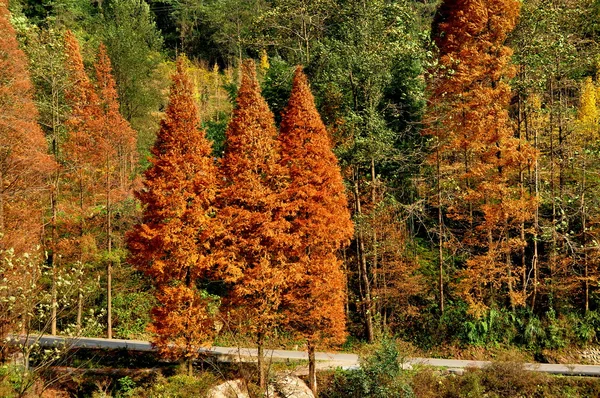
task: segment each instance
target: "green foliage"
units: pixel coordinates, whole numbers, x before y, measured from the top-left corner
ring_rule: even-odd
[[[130,376],[126,376],[119,379],[118,382],[118,389],[116,394],[116,398],[126,398],[133,397],[136,384],[134,380]]]
[[[358,370],[337,370],[333,381],[328,390],[322,392],[321,396],[328,398],[340,398],[344,397],[351,398],[409,398],[416,397],[410,386],[404,378],[399,355],[396,345],[392,340],[384,339],[379,347],[371,357],[367,358]]]
[[[197,376],[176,375],[166,378],[162,376],[158,376],[150,386],[139,387],[131,391],[129,397],[142,398],[192,398],[205,396],[210,388],[217,384],[217,377],[207,371]]]
[[[596,311],[588,311],[583,317],[577,320],[574,327],[575,331],[575,335],[579,344],[585,345],[590,344],[597,341],[597,331],[600,330],[600,314]]]
[[[262,93],[270,108],[274,114],[277,125],[281,122],[281,114],[285,108],[289,99],[291,90],[294,68],[280,57],[278,56],[269,59],[270,67],[264,76],[264,80],[262,86]]]
[[[149,292],[139,292],[125,293],[117,292],[113,298],[114,331],[117,338],[132,339],[144,339],[148,337],[147,327],[151,321],[150,311],[156,305],[154,296]]]
[[[228,120],[221,117],[219,121],[207,121],[203,123],[203,126],[206,130],[206,137],[212,141],[213,154],[217,157],[221,157],[223,153],[225,145],[225,131],[227,126]]]
[[[154,21],[154,18],[147,3],[143,0],[104,0],[95,34],[98,40],[104,42],[107,47],[111,61],[119,95],[121,114],[128,120],[139,135],[138,144],[141,150],[147,150],[154,138],[154,134],[158,124],[156,117],[152,117],[152,113],[157,111],[164,100],[162,92],[167,86],[167,81],[162,79],[157,73],[157,69],[163,58],[162,51],[163,41]]]

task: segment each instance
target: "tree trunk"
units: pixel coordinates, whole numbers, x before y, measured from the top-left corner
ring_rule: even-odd
[[[56,286],[57,282],[57,270],[56,263],[54,259],[54,254],[50,254],[51,268],[52,277],[51,294],[51,335],[57,335],[57,290]]]
[[[557,233],[556,231],[557,223],[556,192],[555,175],[555,157],[554,153],[555,149],[554,142],[553,126],[554,118],[554,105],[553,82],[553,78],[550,81],[550,99],[551,105],[549,131],[550,135],[550,178],[552,205],[552,236],[549,267],[550,275],[549,281],[550,285],[549,290],[550,306],[553,307],[554,291],[554,287],[555,283],[554,279],[557,260],[557,241],[556,237]]]
[[[5,227],[4,206],[4,182],[2,170],[0,168],[0,236],[3,236],[5,232]],[[4,249],[8,248],[2,247],[0,248]]]
[[[108,254],[107,271],[107,338],[112,340],[112,235],[111,215],[110,176],[110,161],[108,156],[106,162],[107,168],[106,173],[106,214],[107,236],[107,250]]]
[[[51,194],[51,237],[49,258],[52,275],[51,298],[51,334],[56,336],[57,330],[57,289],[56,285],[57,281],[57,274],[58,270],[57,263],[56,247],[58,238],[57,237],[57,228],[56,224],[57,220],[57,197],[58,181],[59,179],[57,170]]]
[[[533,238],[534,251],[532,263],[533,271],[533,288],[531,309],[535,311],[535,307],[538,287],[538,273],[539,255],[538,250],[539,224],[539,166],[537,157],[536,156],[534,167],[534,190],[536,202],[536,206],[534,216],[534,240]],[[534,130],[534,148],[538,150],[538,131],[537,126]]]
[[[264,361],[264,338],[263,333],[258,333],[257,338],[257,347],[258,349],[257,360],[259,383],[260,388],[264,391],[266,388],[266,379]]]
[[[193,375],[193,359],[191,358],[187,358],[186,362],[187,368],[187,375],[190,377],[194,376]]]
[[[78,285],[79,290],[78,294],[77,305],[77,312],[76,325],[77,335],[80,335],[82,328],[82,324],[83,304],[83,300],[82,285],[81,280],[82,276],[80,274],[79,278],[80,278]]]
[[[442,207],[441,176],[441,163],[439,147],[439,142],[436,151],[437,155],[436,162],[436,168],[437,178],[436,185],[438,200],[438,250],[439,272],[438,289],[439,287],[439,303],[440,313],[444,314],[444,268],[443,245],[443,220]]]
[[[378,260],[378,239],[376,227],[373,223],[375,215],[376,201],[376,184],[375,167],[374,158],[371,158],[371,192],[372,210],[372,214],[371,218],[372,222],[371,228],[372,234],[372,268],[374,288],[376,292],[379,291],[379,287],[380,287],[378,267],[379,267]],[[374,310],[378,313],[382,310],[381,305],[381,300],[378,300],[377,304],[377,308]]]
[[[313,393],[316,398],[318,396],[318,392],[316,374],[315,347],[313,343],[309,341],[307,345],[309,361],[309,376],[308,374],[309,382],[309,387]]]
[[[586,155],[584,150],[583,158],[582,173],[582,182],[581,205],[581,212],[582,234],[582,243],[584,272],[585,306],[585,312],[587,313],[589,310],[589,292],[590,288],[589,279],[589,269],[587,252],[586,229],[587,219],[585,198],[586,182]]]
[[[357,236],[358,246],[358,254],[360,258],[360,268],[365,300],[364,307],[364,313],[366,325],[367,339],[369,343],[374,343],[374,334],[372,312],[371,290],[364,244],[364,237],[360,227],[359,227]],[[355,174],[354,189],[357,215],[362,215],[360,200],[358,182],[358,173]]]

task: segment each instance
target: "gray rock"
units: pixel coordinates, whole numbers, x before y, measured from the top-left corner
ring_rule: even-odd
[[[269,397],[278,398],[315,398],[312,392],[303,380],[295,376],[287,374],[279,374],[272,383],[273,388],[278,395],[274,395]]]
[[[208,393],[207,398],[249,398],[248,389],[247,391],[246,385],[242,379],[237,379],[228,381],[227,381],[217,386],[212,388]]]

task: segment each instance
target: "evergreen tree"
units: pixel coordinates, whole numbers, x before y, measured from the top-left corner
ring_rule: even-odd
[[[247,330],[255,336],[258,348],[258,362],[260,385],[265,388],[263,348],[266,337],[271,334],[280,323],[281,317],[279,310],[282,290],[287,272],[282,250],[285,234],[285,222],[280,217],[280,196],[278,192],[283,181],[282,168],[278,165],[279,155],[276,130],[273,116],[261,94],[257,80],[254,61],[244,61],[241,85],[237,97],[237,105],[226,131],[226,147],[221,167],[222,178],[219,199],[220,216],[224,222],[225,233],[219,237],[221,244],[227,251],[220,273],[231,286],[227,302],[232,311],[239,316]]]
[[[520,5],[516,0],[491,1],[447,0],[441,4],[434,22],[433,37],[439,49],[439,67],[430,87],[432,104],[428,118],[431,122],[428,132],[437,139],[437,146],[432,161],[434,165],[439,163],[446,174],[444,184],[449,202],[436,204],[446,208],[447,216],[452,219],[468,255],[459,285],[459,292],[469,305],[472,313],[482,315],[499,291],[504,293],[512,307],[525,304],[527,283],[525,264],[514,264],[513,254],[521,252],[526,243],[518,229],[532,217],[534,203],[519,184],[520,171],[536,156],[527,143],[514,138],[510,126],[507,109],[510,99],[510,89],[507,80],[515,74],[510,64],[511,50],[503,44],[507,35],[515,25]]]
[[[107,53],[110,57],[119,96],[121,113],[140,135],[139,140],[140,150],[146,155],[154,140],[159,119],[153,115],[159,108],[163,99],[162,90],[167,90],[167,85],[158,79],[157,69],[162,59],[163,40],[159,31],[156,26],[153,15],[147,2],[143,0],[104,0],[102,5],[96,28],[96,36],[106,44]]]
[[[153,330],[158,334],[153,343],[163,352],[185,357],[189,362],[198,355],[197,348],[210,341],[213,329],[206,327],[208,313],[206,300],[201,299],[197,287],[198,280],[207,276],[212,267],[214,253],[211,238],[219,230],[214,207],[217,184],[217,167],[211,154],[211,146],[200,127],[197,107],[194,100],[192,85],[185,72],[184,59],[179,59],[170,94],[168,107],[152,152],[151,166],[145,173],[144,188],[135,194],[144,206],[142,220],[126,237],[130,251],[128,262],[150,277],[157,290],[159,305],[153,312]]]
[[[66,136],[62,147],[64,156],[62,165],[64,180],[61,191],[64,198],[61,204],[61,215],[63,227],[65,231],[64,236],[56,249],[64,264],[69,263],[76,266],[83,278],[89,271],[90,265],[98,260],[98,236],[93,226],[93,217],[99,204],[97,192],[103,186],[102,170],[105,159],[103,155],[106,143],[103,134],[103,110],[97,93],[85,70],[78,40],[70,30],[65,35],[65,67],[68,78],[68,84],[65,90],[65,99],[70,108],[70,112],[65,122]],[[84,298],[82,292],[83,280],[81,278],[77,303],[77,328],[81,328]],[[53,287],[52,298],[52,331],[56,334],[56,287]],[[54,263],[53,278],[53,286],[58,271]]]
[[[336,157],[333,153],[329,136],[315,106],[314,99],[302,69],[298,67],[295,74],[290,99],[281,121],[281,164],[289,172],[289,182],[284,191],[284,214],[289,223],[289,243],[287,255],[291,263],[287,274],[288,284],[285,297],[287,321],[293,329],[307,339],[309,358],[309,384],[315,395],[317,391],[315,372],[315,348],[319,345],[343,343],[346,335],[344,306],[345,300],[345,277],[341,269],[342,263],[336,256],[338,250],[348,243],[353,234],[353,226],[350,216],[343,181]]]
[[[120,115],[118,97],[110,60],[106,52],[106,48],[102,43],[99,48],[98,59],[95,66],[98,89],[99,103],[102,112],[100,122],[101,133],[97,140],[98,148],[101,152],[102,160],[101,172],[102,176],[102,198],[105,208],[104,226],[106,231],[107,275],[107,332],[108,338],[112,338],[112,268],[114,260],[113,255],[113,209],[115,204],[127,198],[130,192],[137,159],[136,142],[136,133],[125,119]]]
[[[26,56],[19,48],[15,32],[11,24],[7,1],[1,0],[0,5],[0,186],[0,249],[4,250],[12,248],[18,253],[34,250],[39,243],[42,230],[42,205],[41,200],[47,185],[47,179],[55,164],[46,153],[47,145],[42,132],[37,122],[38,114],[33,98],[33,89],[30,79]]]

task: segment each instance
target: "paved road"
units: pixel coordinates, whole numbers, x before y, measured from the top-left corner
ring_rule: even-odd
[[[91,348],[114,349],[123,349],[146,352],[154,350],[148,341],[134,340],[93,338],[69,338],[47,335],[41,336],[32,336],[28,338],[30,342],[37,342],[43,346],[61,346],[65,345],[72,348]],[[201,352],[217,356],[230,356],[241,358],[256,358],[258,349],[252,348],[209,347],[200,349]],[[354,354],[344,354],[321,352],[317,352],[315,356],[318,361],[331,361],[344,363],[349,366],[358,365],[359,361],[358,356]],[[279,350],[273,350],[265,349],[265,357],[275,359],[308,360],[308,354],[303,351]],[[20,340],[24,341],[24,337]]]
[[[523,367],[527,370],[536,371],[544,373],[577,376],[600,376],[600,366],[594,365],[568,364],[553,364],[531,363],[525,363]],[[452,371],[460,371],[466,368],[481,368],[491,364],[491,361],[476,361],[462,360],[444,359],[422,358],[410,358],[405,361],[412,365],[423,365],[447,368]]]
[[[38,341],[41,346],[48,346],[65,345],[76,348],[124,349],[138,351],[153,351],[152,345],[147,341],[94,338],[77,338],[73,339],[55,336],[45,335],[29,337],[29,341]],[[526,363],[524,369],[552,374],[592,376],[600,376],[600,366],[575,364],[550,364]],[[467,368],[482,368],[492,363],[488,361],[478,361],[428,358],[407,358],[404,362],[405,367],[419,365],[447,368],[452,371],[459,372]],[[208,347],[200,351],[225,359],[225,357],[235,360],[253,360],[257,354],[257,350],[250,348]],[[357,355],[321,352],[317,352],[315,358],[319,361],[328,362],[337,366],[348,369],[358,368],[360,363]],[[308,354],[302,351],[280,350],[265,350],[265,357],[282,360],[308,360]]]

